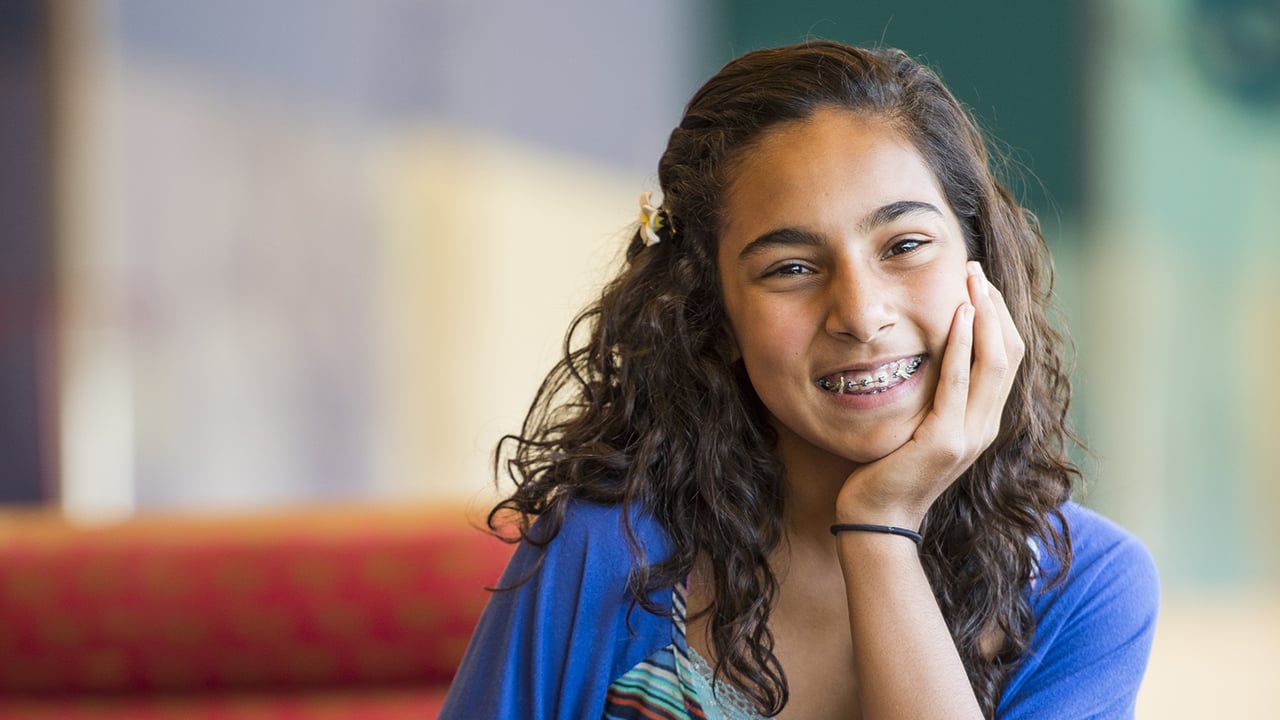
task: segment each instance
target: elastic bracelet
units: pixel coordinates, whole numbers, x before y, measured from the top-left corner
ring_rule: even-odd
[[[871,524],[851,523],[832,524],[830,531],[833,536],[841,532],[848,531],[858,531],[873,532],[897,535],[908,538],[918,545],[922,545],[923,537],[920,533],[901,527]]]

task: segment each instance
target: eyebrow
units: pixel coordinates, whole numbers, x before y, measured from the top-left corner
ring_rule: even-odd
[[[823,244],[822,238],[815,233],[797,228],[783,228],[765,233],[746,245],[738,255],[739,263],[748,260],[754,256],[772,248],[798,246],[818,246]]]
[[[803,229],[788,227],[767,232],[746,245],[739,254],[738,261],[745,261],[758,254],[771,248],[795,246],[815,246],[823,244],[823,239],[819,234]],[[874,210],[858,224],[857,228],[860,233],[867,233],[877,228],[888,224],[904,216],[919,214],[932,214],[943,218],[943,213],[933,204],[921,201],[903,200],[889,203]]]
[[[892,222],[904,216],[920,214],[931,214],[943,217],[941,210],[936,206],[928,202],[907,200],[900,200],[880,207],[868,215],[858,226],[858,230],[865,233]]]

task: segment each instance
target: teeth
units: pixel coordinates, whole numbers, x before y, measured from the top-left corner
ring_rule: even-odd
[[[849,377],[841,375],[834,381],[827,378],[820,379],[816,384],[824,390],[836,392],[842,394],[860,389],[883,388],[891,383],[911,377],[921,364],[922,358],[917,356],[883,368],[874,376],[868,374],[860,378]]]

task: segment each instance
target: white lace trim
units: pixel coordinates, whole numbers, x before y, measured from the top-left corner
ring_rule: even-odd
[[[693,674],[695,695],[710,720],[765,720],[747,696],[729,682],[715,682],[713,667],[690,645],[687,652],[689,667]]]

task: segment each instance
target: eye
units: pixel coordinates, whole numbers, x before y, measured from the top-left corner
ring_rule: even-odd
[[[812,274],[813,270],[804,264],[796,262],[789,262],[777,266],[766,272],[766,277],[783,276],[796,276]]]
[[[907,238],[894,242],[886,252],[885,257],[890,257],[908,254],[916,251],[922,247],[928,244],[928,240],[917,238]]]

